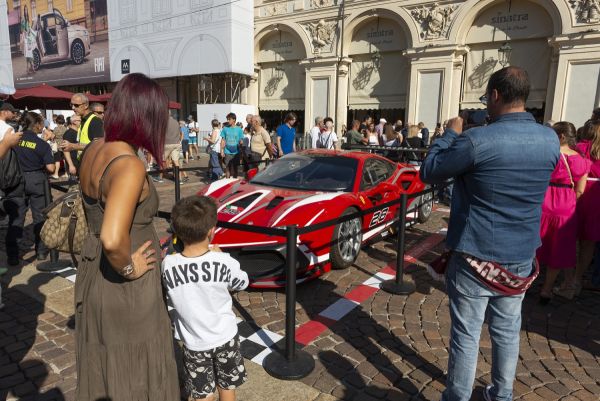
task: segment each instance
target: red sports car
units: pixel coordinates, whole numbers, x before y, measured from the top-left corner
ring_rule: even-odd
[[[414,166],[394,162],[374,154],[356,151],[308,150],[284,156],[250,179],[223,179],[212,183],[201,190],[198,194],[214,197],[218,207],[218,220],[267,227],[294,225],[305,227],[358,211],[367,209],[398,199],[401,193],[416,193],[426,188]],[[340,269],[349,267],[356,259],[363,243],[389,231],[400,205],[394,205],[358,218],[299,236],[297,248],[297,281],[301,282],[319,276],[333,268]],[[285,285],[285,262],[286,238],[227,229],[218,228],[213,242],[240,261],[242,269],[248,272],[253,287],[280,287]],[[432,209],[432,198],[431,193],[409,200],[408,210],[416,210],[418,222],[424,222],[428,219]]]

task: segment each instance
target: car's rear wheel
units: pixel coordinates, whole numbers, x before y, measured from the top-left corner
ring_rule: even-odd
[[[421,198],[421,203],[418,208],[418,212],[417,221],[420,223],[424,223],[428,221],[431,215],[433,207],[433,192],[428,192],[430,193],[424,194]]]
[[[84,46],[82,42],[78,40],[75,40],[71,46],[71,57],[73,62],[78,65],[79,64],[83,63],[85,56],[85,50]]]
[[[353,264],[359,254],[362,241],[362,225],[360,217],[343,222],[335,226],[332,240],[332,244],[330,254],[331,264],[333,269],[345,269]],[[349,208],[344,211],[342,217],[356,212],[355,208]]]
[[[33,66],[32,66],[34,71],[37,71],[39,68],[41,64],[41,59],[39,51],[36,49],[34,50],[33,51],[33,63],[32,61]]]

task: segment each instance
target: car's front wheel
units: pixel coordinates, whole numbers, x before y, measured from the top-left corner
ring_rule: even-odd
[[[39,68],[41,64],[41,57],[39,52],[36,48],[34,51],[33,49],[33,58],[32,67],[34,71],[37,71]]]
[[[331,264],[333,269],[344,269],[352,265],[359,254],[362,241],[362,226],[360,217],[355,218],[341,223],[335,226],[332,240],[332,244],[330,254]],[[355,208],[348,208],[341,215],[346,216],[356,212]]]
[[[73,62],[78,65],[79,64],[83,63],[85,56],[85,50],[84,46],[82,42],[78,40],[77,40],[72,43],[71,48],[71,57]]]

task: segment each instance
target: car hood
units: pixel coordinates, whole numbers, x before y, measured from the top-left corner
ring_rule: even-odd
[[[304,226],[314,222],[327,206],[327,203],[347,194],[343,192],[328,192],[312,191],[277,188],[254,184],[237,180],[221,180],[212,184],[199,193],[213,197],[218,203],[218,220],[260,226],[273,227],[294,224]]]

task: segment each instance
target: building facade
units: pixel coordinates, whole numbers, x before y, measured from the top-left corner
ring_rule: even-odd
[[[462,111],[486,108],[480,101],[490,74],[506,65],[522,66],[529,72],[532,88],[526,107],[540,120],[569,120],[579,126],[589,117],[593,108],[600,105],[600,0],[470,0],[464,1],[362,0],[256,0],[254,8],[255,34],[254,41],[255,73],[250,83],[248,102],[258,105],[262,114],[275,120],[290,110],[300,114],[308,131],[315,116],[332,116],[336,122],[337,132],[351,119],[370,115],[391,120],[400,119],[412,123],[423,122],[430,128]]]

